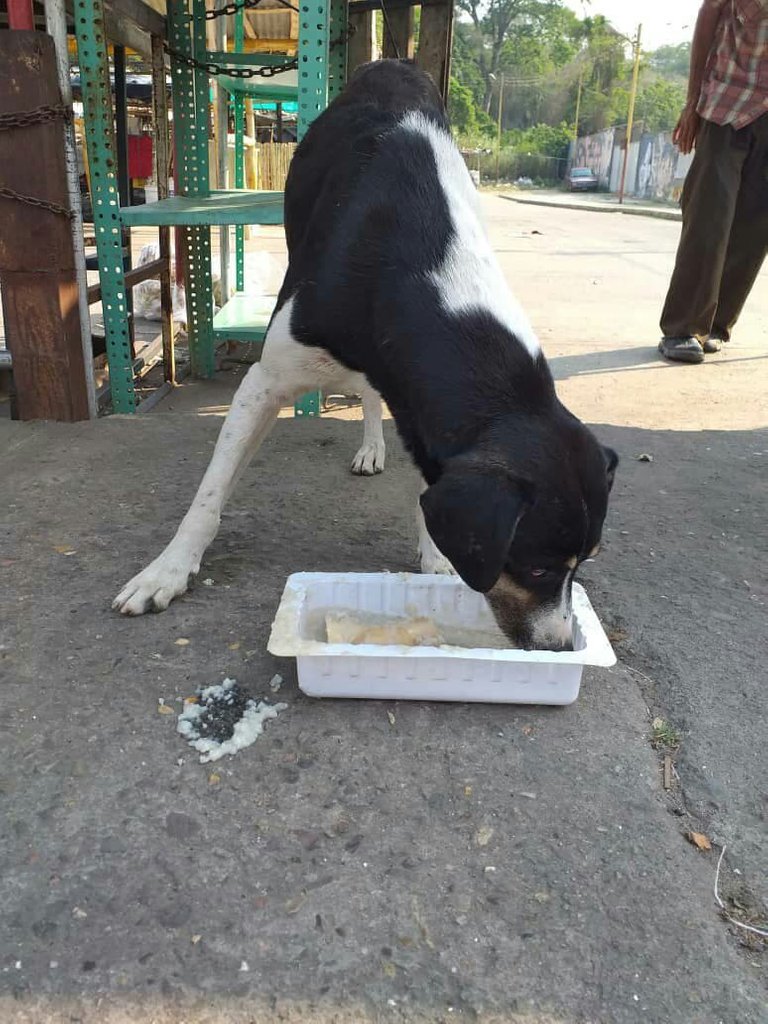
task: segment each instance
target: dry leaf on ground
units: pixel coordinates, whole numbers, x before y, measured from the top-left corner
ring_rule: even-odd
[[[705,834],[693,831],[689,831],[686,835],[686,837],[691,844],[696,846],[699,850],[706,851],[711,850],[711,842]]]

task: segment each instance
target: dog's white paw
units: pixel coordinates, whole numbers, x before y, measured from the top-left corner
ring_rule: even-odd
[[[356,475],[371,476],[382,472],[385,464],[385,445],[383,441],[365,442],[355,456],[351,465],[351,472]]]
[[[451,564],[436,547],[430,545],[429,549],[421,548],[419,553],[420,557],[420,565],[422,574],[457,575],[455,570]]]
[[[140,615],[152,610],[159,611],[165,610],[173,599],[187,590],[190,577],[199,571],[199,565],[183,555],[167,550],[126,584],[113,602],[112,608],[125,615]]]

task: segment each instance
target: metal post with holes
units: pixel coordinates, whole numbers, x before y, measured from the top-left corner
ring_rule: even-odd
[[[89,416],[94,419],[97,414],[93,365],[93,353],[90,316],[87,294],[87,274],[85,260],[80,184],[75,133],[70,120],[64,124],[65,154],[69,187],[69,204],[75,215],[71,221],[71,227],[78,282],[78,297],[84,365],[85,369]],[[45,0],[46,31],[54,40],[57,62],[59,84],[63,103],[70,107],[72,103],[72,90],[67,42],[67,14],[64,0]]]
[[[215,99],[215,126],[217,166],[216,180],[218,189],[224,190],[229,188],[229,113],[230,97],[228,92],[217,80],[214,85]],[[229,280],[231,231],[229,225],[220,225],[219,230],[219,252],[221,305],[225,304],[229,296]],[[227,47],[226,18],[220,17],[213,22],[217,50],[226,51]]]
[[[330,34],[333,40],[333,46],[329,51],[329,66],[328,101],[330,102],[340,94],[346,84],[348,45],[348,0],[330,0]]]
[[[114,128],[103,0],[74,0],[74,23],[78,49],[90,174],[92,206],[101,285],[101,295],[113,410],[117,413],[133,413],[136,407],[123,261]]]
[[[188,196],[203,196],[209,194],[209,77],[202,71],[183,68],[180,62],[174,60],[174,113],[176,129],[179,133],[176,148],[178,163],[179,193]],[[186,228],[188,262],[186,280],[187,323],[191,369],[194,376],[206,378],[214,376],[215,360],[213,330],[210,227],[202,225]],[[206,60],[205,0],[193,0],[191,17],[187,13],[186,0],[172,0],[169,6],[171,29],[171,45],[185,55],[194,57],[203,64]]]
[[[235,140],[234,159],[234,184],[236,189],[242,189],[245,185],[245,154],[244,150],[245,96],[241,91],[237,91],[233,96],[234,112],[234,136]],[[235,232],[236,285],[237,292],[244,292],[244,249],[245,233],[243,225],[236,225]],[[241,8],[234,16],[234,52],[242,52],[244,45],[244,12]]]
[[[298,90],[298,139],[302,139],[311,124],[325,109],[328,103],[329,66],[330,4],[333,0],[304,0],[300,3]],[[319,416],[321,411],[321,392],[315,391],[302,396],[295,404],[294,410],[296,417]]]

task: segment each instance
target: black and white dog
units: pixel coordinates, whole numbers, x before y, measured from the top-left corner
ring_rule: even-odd
[[[295,154],[285,192],[285,219],[289,264],[259,364],[253,365],[239,388],[194,501],[166,550],[122,589],[113,606],[128,615],[163,609],[186,589],[218,527],[222,509],[240,474],[270,430],[281,406],[318,387],[363,395],[364,442],[351,468],[364,475],[382,470],[384,461],[380,395],[387,402],[401,437],[425,481],[419,509],[419,550],[423,572],[456,571],[471,588],[486,594],[497,620],[514,645],[566,650],[571,644],[571,585],[577,566],[597,551],[617,458],[560,404],[537,338],[503,277],[479,218],[476,190],[452,138],[441,98],[430,79],[408,62],[382,61],[360,68],[344,91],[314,123]]]

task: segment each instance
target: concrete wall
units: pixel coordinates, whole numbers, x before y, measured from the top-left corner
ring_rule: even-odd
[[[629,148],[625,186],[625,194],[646,200],[678,202],[686,174],[693,158],[692,154],[682,156],[672,142],[671,133],[643,134],[635,137]],[[624,133],[617,129],[610,129],[580,138],[572,146],[570,166],[589,166],[598,176],[601,186],[613,192],[618,191],[623,160]]]

